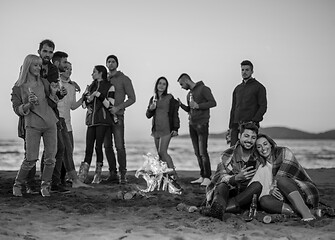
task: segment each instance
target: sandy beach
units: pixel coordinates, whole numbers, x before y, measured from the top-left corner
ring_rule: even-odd
[[[243,215],[228,214],[224,222],[213,218],[204,217],[198,212],[177,211],[176,206],[180,203],[198,206],[204,200],[205,189],[197,185],[191,185],[190,181],[198,177],[198,173],[194,171],[179,171],[180,183],[184,190],[182,195],[177,195],[161,191],[157,191],[144,195],[136,194],[131,200],[118,199],[117,192],[129,192],[138,188],[145,188],[146,183],[142,178],[138,179],[134,176],[135,172],[131,171],[128,178],[129,184],[122,186],[117,184],[111,185],[98,184],[91,189],[71,189],[71,193],[65,194],[54,193],[50,198],[44,198],[39,195],[25,195],[20,198],[12,196],[12,185],[16,171],[0,171],[0,239],[4,240],[11,239],[23,239],[27,240],[40,239],[173,239],[177,240],[188,239],[275,239],[335,239],[335,219],[325,216],[310,224],[303,223],[296,218],[292,218],[277,222],[266,224],[254,219],[250,222],[244,221]],[[320,189],[321,201],[335,208],[335,169],[312,169],[307,171]],[[90,172],[91,179],[94,172]]]

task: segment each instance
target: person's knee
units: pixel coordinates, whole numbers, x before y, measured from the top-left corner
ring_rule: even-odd
[[[23,160],[22,168],[25,170],[31,170],[35,165],[37,160],[29,161],[25,160],[24,162]]]
[[[254,191],[253,192],[258,195],[260,195],[260,194],[262,190],[262,186],[260,182],[252,182],[250,185]]]
[[[267,210],[271,209],[271,205],[269,200],[269,196],[262,196],[259,200],[259,204],[262,209],[266,211],[269,211]]]
[[[49,166],[55,165],[56,159],[54,158],[46,158],[44,161],[44,165]]]

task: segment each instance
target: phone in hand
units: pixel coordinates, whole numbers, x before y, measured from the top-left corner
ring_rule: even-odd
[[[255,161],[251,161],[249,160],[246,164],[246,168],[251,166],[253,168],[250,168],[250,170],[254,170],[256,167],[257,162]]]

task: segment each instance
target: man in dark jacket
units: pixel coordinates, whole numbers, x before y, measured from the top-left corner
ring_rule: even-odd
[[[187,95],[187,105],[182,104],[178,98],[180,105],[182,109],[189,113],[189,130],[195,154],[197,158],[200,169],[200,178],[190,183],[199,183],[203,186],[207,186],[210,182],[211,170],[211,166],[209,156],[207,149],[208,143],[209,128],[210,108],[214,107],[216,106],[216,102],[213,96],[209,87],[205,86],[203,82],[201,81],[194,83],[189,75],[184,73],[177,79],[182,88],[189,91]]]
[[[267,105],[266,88],[262,84],[252,77],[253,71],[253,64],[248,60],[244,60],[241,64],[242,83],[236,86],[233,92],[232,101],[232,105],[230,113],[229,127],[230,141],[230,145],[234,146],[238,139],[238,129],[240,124],[248,122],[254,122],[259,128],[259,123],[263,120],[263,116],[267,109]]]

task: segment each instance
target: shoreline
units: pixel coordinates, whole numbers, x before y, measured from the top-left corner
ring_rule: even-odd
[[[307,224],[293,219],[282,222],[267,224],[254,220],[246,223],[241,216],[232,214],[224,221],[212,218],[204,217],[198,212],[189,213],[184,211],[177,211],[176,206],[180,203],[199,206],[205,196],[205,188],[189,183],[200,175],[197,171],[178,171],[179,182],[183,189],[183,194],[177,195],[161,191],[150,192],[145,197],[137,195],[131,200],[117,199],[116,195],[117,191],[129,191],[138,187],[145,188],[145,181],[141,178],[137,179],[134,175],[135,171],[128,171],[128,184],[124,186],[116,184],[110,185],[98,184],[92,189],[76,189],[68,188],[72,191],[68,194],[53,193],[50,198],[44,198],[39,195],[25,195],[19,198],[12,196],[12,185],[17,171],[0,171],[0,239],[125,239],[209,239],[288,239],[332,239],[335,232],[335,219],[324,217],[311,224]],[[321,168],[319,169],[307,169],[308,173],[317,185],[320,191],[321,201],[335,208],[335,168],[328,169]],[[90,171],[89,178],[93,179],[93,171]],[[107,177],[107,171],[102,174]]]

